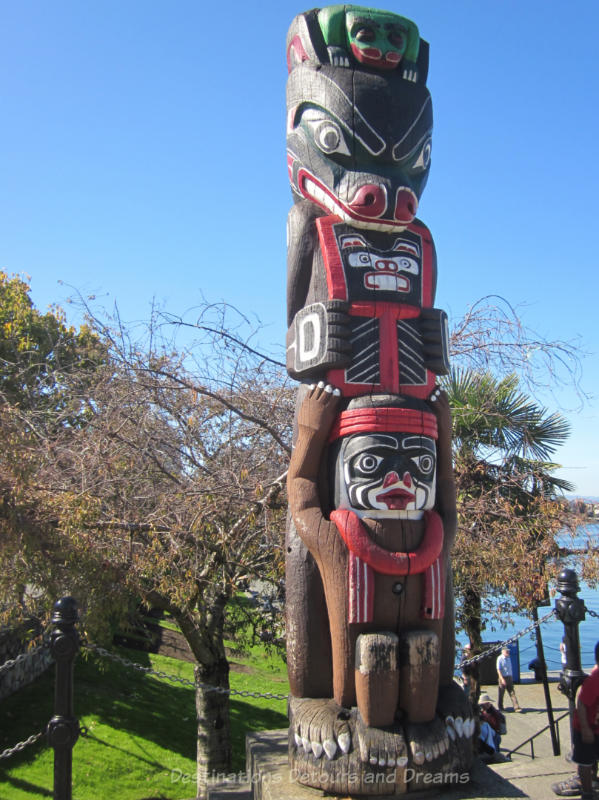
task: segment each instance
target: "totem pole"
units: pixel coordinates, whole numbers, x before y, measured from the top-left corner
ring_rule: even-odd
[[[451,461],[451,424],[447,397],[435,387],[436,375],[448,372],[446,313],[435,308],[436,256],[430,232],[415,216],[431,163],[432,102],[427,88],[428,48],[414,23],[395,14],[342,4],[299,14],[292,22],[287,39],[287,161],[294,202],[288,218],[287,369],[299,381],[294,446],[288,478],[290,513],[287,534],[287,639],[290,688],[290,763],[299,782],[333,792],[356,794],[399,794],[454,780],[470,766],[474,725],[467,699],[453,679],[454,621],[450,558],[455,529],[455,493]]]

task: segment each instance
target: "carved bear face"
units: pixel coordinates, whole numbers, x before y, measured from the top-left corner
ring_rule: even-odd
[[[401,230],[413,221],[429,173],[431,154],[432,110],[429,92],[424,85],[407,82],[394,73],[385,74],[324,66],[317,70],[300,64],[289,75],[287,92],[288,112],[287,144],[289,176],[295,196],[309,199],[324,210],[357,227],[391,232]]]

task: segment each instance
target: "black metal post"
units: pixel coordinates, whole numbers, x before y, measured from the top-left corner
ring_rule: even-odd
[[[587,676],[581,669],[580,643],[578,626],[585,618],[584,602],[577,595],[579,588],[578,577],[573,569],[565,569],[558,575],[557,590],[562,596],[555,601],[556,614],[564,625],[566,652],[566,666],[560,679],[559,690],[569,698],[570,723],[570,730],[572,739],[573,719],[575,707],[575,698],[577,690]]]
[[[79,735],[79,724],[73,713],[73,670],[74,660],[79,648],[79,639],[75,626],[78,619],[77,603],[73,597],[63,597],[55,603],[52,621],[54,627],[50,641],[50,648],[55,661],[55,713],[48,725],[48,742],[54,749],[54,800],[72,800],[72,750]]]
[[[560,756],[560,745],[556,730],[548,682],[546,660],[545,662],[541,630],[540,626],[537,624],[535,631],[536,637],[536,641],[537,657],[541,665],[542,677],[548,720],[554,756]],[[536,606],[533,609],[533,620],[538,623],[538,610]]]

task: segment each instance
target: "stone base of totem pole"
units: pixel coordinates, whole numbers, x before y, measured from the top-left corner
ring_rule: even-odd
[[[403,794],[417,798],[438,797],[443,796],[444,787],[453,788],[466,780],[462,775],[437,771],[426,778],[427,772],[423,767],[419,771],[419,776],[412,776],[410,783],[397,782],[397,774],[393,775],[394,770],[373,769],[370,773],[358,767],[358,773],[362,778],[342,792],[329,785],[326,769],[321,770],[322,789],[303,785],[299,782],[306,773],[306,764],[301,764],[299,759],[289,758],[289,735],[286,729],[253,733],[246,736],[246,768],[253,792],[253,800],[314,800],[319,797],[340,798],[368,796],[369,800]],[[318,765],[312,764],[309,774],[312,779],[320,767],[320,761]],[[348,774],[352,774],[348,759]]]

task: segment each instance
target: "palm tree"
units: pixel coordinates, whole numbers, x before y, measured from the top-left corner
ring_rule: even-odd
[[[519,607],[532,609],[545,596],[547,583],[545,568],[548,560],[558,554],[554,536],[564,525],[567,515],[567,503],[558,501],[563,491],[572,489],[572,485],[553,474],[559,465],[550,460],[557,447],[568,438],[570,425],[560,413],[551,413],[520,391],[516,374],[498,378],[489,373],[464,369],[454,371],[443,381],[452,407],[454,459],[458,508],[458,531],[454,553],[454,576],[458,605],[458,620],[467,633],[474,648],[480,648],[484,602],[490,603],[495,595],[508,593],[514,596]]]

